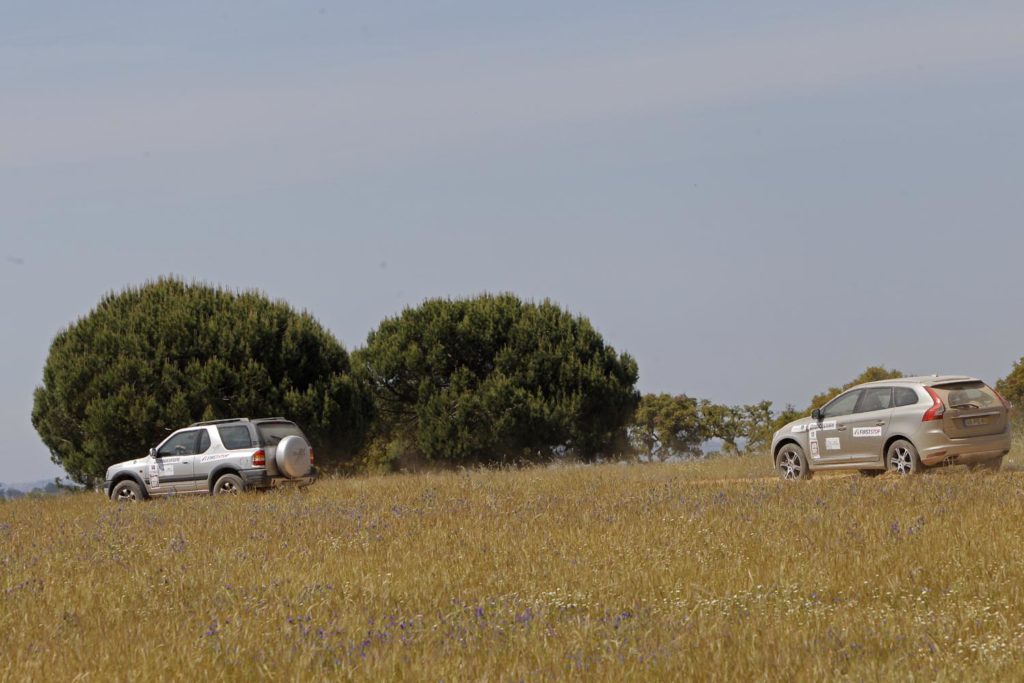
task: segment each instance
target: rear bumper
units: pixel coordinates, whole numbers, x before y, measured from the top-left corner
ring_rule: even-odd
[[[1009,451],[1013,440],[1009,427],[1004,433],[994,435],[961,439],[951,439],[940,431],[930,431],[925,434],[920,444],[916,444],[921,462],[929,466],[943,464],[974,464],[1005,456]]]
[[[278,476],[270,476],[265,469],[257,469],[243,470],[239,473],[243,480],[246,488],[265,489],[279,487],[304,487],[309,485],[316,481],[318,474],[315,468],[311,470],[308,476],[300,478],[290,478]]]

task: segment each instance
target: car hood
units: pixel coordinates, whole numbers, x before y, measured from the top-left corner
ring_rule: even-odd
[[[813,418],[809,416],[789,422],[775,433],[777,437],[781,437],[787,434],[793,434],[807,432],[808,426],[814,422]]]

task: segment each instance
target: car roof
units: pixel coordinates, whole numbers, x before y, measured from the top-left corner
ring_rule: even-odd
[[[223,424],[240,423],[287,422],[292,422],[283,417],[251,418],[244,417],[240,418],[234,418],[197,422],[189,425],[189,427],[218,425]]]
[[[954,382],[970,382],[981,381],[976,378],[964,375],[930,375],[926,376],[919,376],[896,378],[873,381],[858,385],[860,387],[878,385],[913,384],[917,384],[925,386],[934,386]]]

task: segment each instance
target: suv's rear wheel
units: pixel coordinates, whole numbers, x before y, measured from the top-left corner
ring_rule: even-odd
[[[780,449],[777,459],[777,468],[782,479],[787,480],[805,480],[810,478],[811,474],[807,460],[801,447],[793,443],[787,443]]]
[[[923,466],[920,460],[916,449],[913,444],[906,440],[901,439],[895,441],[889,446],[886,456],[886,462],[888,471],[894,472],[900,475],[918,474],[923,470]]]
[[[143,496],[141,487],[135,482],[131,480],[123,480],[115,485],[110,495],[111,499],[117,502],[132,502],[142,500]]]
[[[238,494],[243,490],[244,486],[242,479],[238,475],[232,474],[224,474],[217,479],[214,485],[213,492],[214,495],[232,494]]]

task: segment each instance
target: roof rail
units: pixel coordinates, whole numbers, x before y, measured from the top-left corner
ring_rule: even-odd
[[[204,426],[237,422],[241,422],[250,420],[247,418],[227,418],[229,419],[224,419],[205,421],[196,422],[188,426],[191,427],[200,426]]]

